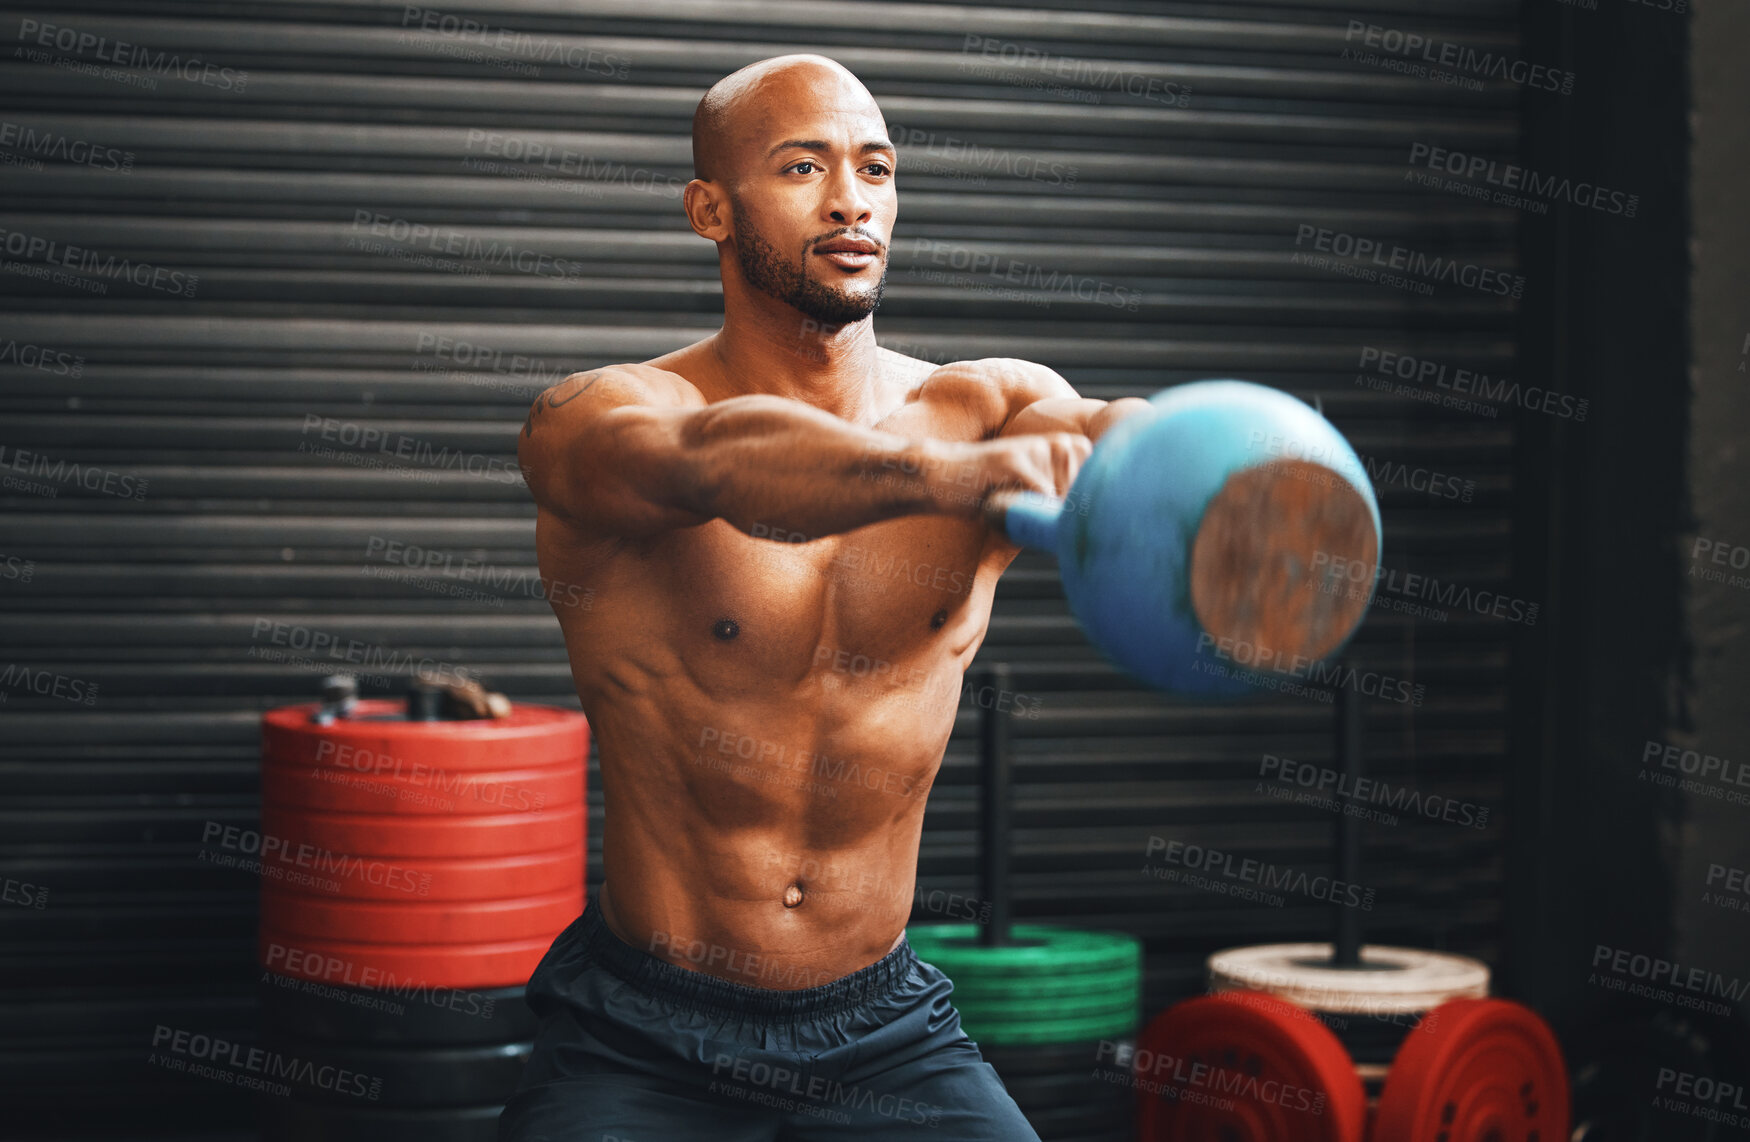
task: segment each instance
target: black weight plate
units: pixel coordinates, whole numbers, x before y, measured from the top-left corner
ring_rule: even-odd
[[[1128,1017],[1134,1022],[1140,1006],[1140,993],[1132,992],[1084,994],[1073,997],[1049,997],[1033,999],[995,998],[953,999],[953,1003],[964,1024],[970,1027],[991,1025],[1022,1026],[1068,1020]]]
[[[1107,1082],[1085,1073],[1076,1075],[1035,1076],[1006,1086],[1010,1094],[1023,1109],[1044,1109],[1068,1106],[1094,1107],[1135,1100],[1135,1093],[1131,1083]]]
[[[1135,1126],[1124,1126],[1104,1129],[1069,1128],[1064,1132],[1045,1132],[1040,1134],[1041,1142],[1135,1142]]]
[[[1134,1126],[1121,1127],[1090,1131],[1072,1128],[1066,1133],[1041,1133],[1041,1142],[1135,1142]]]
[[[295,1100],[264,1098],[262,1114],[263,1142],[496,1142],[497,1122],[503,1108],[499,1105],[435,1110],[367,1109],[300,1102]]]
[[[1646,1013],[1600,1010],[1564,1039],[1572,1065],[1573,1138],[1592,1142],[1636,1142],[1650,1138],[1663,1142],[1723,1142],[1727,1139],[1750,1137],[1741,1132],[1745,1116],[1727,1100],[1715,1109],[1739,1115],[1739,1129],[1694,1112],[1708,1105],[1689,1094],[1678,1094],[1674,1076],[1687,1075],[1688,1092],[1705,1083],[1717,1094],[1720,1083],[1742,1084],[1750,1073],[1750,1038],[1726,1023],[1667,1009]]]
[[[1115,1060],[1121,1047],[1126,1050],[1133,1045],[1133,1039],[1128,1038],[1102,1041],[1085,1041],[1065,1044],[1015,1045],[980,1045],[980,1054],[1001,1074],[1014,1076],[1061,1073],[1092,1069],[1099,1066],[1127,1073],[1129,1067],[1116,1065]]]
[[[376,1092],[371,1104],[384,1107],[435,1107],[479,1105],[504,1101],[513,1093],[532,1045],[528,1043],[456,1046],[419,1049],[405,1046],[351,1045],[269,1036],[263,1044],[283,1057],[313,1063],[318,1068],[335,1068],[326,1074],[348,1076],[343,1087],[337,1078],[331,1089],[308,1082],[292,1083],[294,1096],[304,1101],[358,1105],[360,1088]]]
[[[1081,1099],[1071,1098],[1053,1102],[1041,1103],[1017,1099],[1017,1104],[1026,1115],[1050,1112],[1076,1112],[1091,1120],[1112,1111],[1123,1109],[1127,1116],[1135,1098],[1134,1092],[1124,1091],[1131,1097],[1119,1099]]]
[[[266,973],[258,988],[263,1030],[298,1038],[353,1043],[397,1043],[422,1045],[518,1042],[532,1039],[539,1023],[523,1001],[523,987],[480,989],[413,988],[400,992],[382,992],[319,984]]]
[[[1025,1088],[1010,1088],[1010,1094],[1016,1097],[1017,1104],[1026,1112],[1052,1110],[1079,1107],[1090,1111],[1123,1103],[1127,1104],[1135,1100],[1135,1092],[1128,1088],[1114,1085],[1109,1089],[1113,1092],[1112,1096],[1091,1098],[1072,1093],[1053,1098],[1025,1097]]]
[[[1041,1134],[1129,1129],[1133,1123],[1134,1107],[1131,1102],[1093,1109],[1075,1106],[1036,1111],[1023,1111],[1029,1122]]]
[[[1315,1013],[1318,1018],[1330,1028],[1358,1064],[1389,1064],[1409,1033],[1423,1019],[1423,1013],[1389,1016]]]

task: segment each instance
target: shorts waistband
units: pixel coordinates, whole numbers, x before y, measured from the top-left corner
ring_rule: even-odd
[[[855,972],[817,986],[799,989],[781,989],[749,986],[672,964],[623,941],[608,926],[592,896],[577,924],[585,953],[595,962],[654,997],[695,1010],[778,1020],[802,1019],[842,1012],[885,997],[910,975],[919,960],[903,934],[898,945],[882,959]]]

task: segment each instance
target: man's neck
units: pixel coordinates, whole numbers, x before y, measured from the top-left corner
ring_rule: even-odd
[[[879,353],[870,318],[841,326],[829,326],[803,316],[788,306],[782,306],[783,314],[738,315],[727,312],[722,329],[711,339],[713,355],[720,369],[727,396],[766,393],[801,400],[854,423],[874,422]]]

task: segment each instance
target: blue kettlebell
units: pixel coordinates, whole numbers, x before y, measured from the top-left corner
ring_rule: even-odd
[[[1124,419],[1102,436],[1063,500],[1022,492],[991,497],[1004,532],[1013,542],[1055,553],[1070,607],[1091,641],[1114,663],[1152,687],[1192,697],[1222,697],[1254,692],[1262,676],[1304,677],[1312,665],[1341,648],[1359,626],[1371,595],[1382,539],[1376,498],[1358,456],[1335,428],[1309,405],[1282,391],[1241,380],[1211,380],[1172,386],[1150,398],[1153,410]]]

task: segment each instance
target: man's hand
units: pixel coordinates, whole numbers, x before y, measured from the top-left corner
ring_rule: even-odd
[[[1069,432],[1045,432],[972,443],[929,441],[924,476],[941,513],[973,519],[983,514],[992,496],[999,492],[1030,492],[1056,498],[1064,497],[1094,446],[1087,436]]]
[[[1100,436],[1124,418],[1153,408],[1145,399],[1123,398],[1110,402],[1080,397],[1057,372],[1035,363],[1005,357],[953,363],[935,371],[925,385],[942,407],[959,407],[969,428],[983,427],[987,439],[974,445],[932,441],[924,476],[938,511],[965,516],[982,515],[990,527],[1000,532],[1003,513],[1014,494],[1030,492],[1062,499]]]

